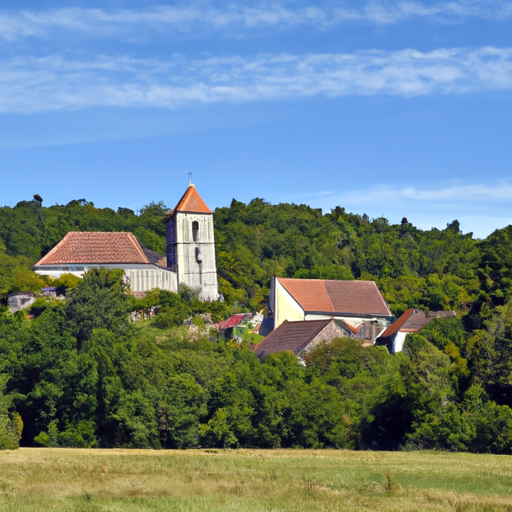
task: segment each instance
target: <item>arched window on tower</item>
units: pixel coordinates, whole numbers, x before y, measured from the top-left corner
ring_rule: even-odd
[[[196,242],[198,241],[199,225],[198,221],[193,221],[192,224],[192,231],[193,241]]]

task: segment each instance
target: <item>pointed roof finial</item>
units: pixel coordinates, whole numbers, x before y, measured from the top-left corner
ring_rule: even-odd
[[[192,179],[193,173],[191,172],[189,172],[189,185],[190,187],[193,183],[192,184]]]

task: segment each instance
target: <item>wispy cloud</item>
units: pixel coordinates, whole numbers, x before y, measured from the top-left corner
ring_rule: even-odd
[[[355,190],[350,190],[340,194],[333,191],[327,196],[318,193],[316,197],[309,197],[307,203],[327,211],[338,205],[345,207],[347,211],[361,214],[366,213],[370,218],[385,217],[393,223],[399,223],[404,216],[415,225],[423,229],[437,228],[444,229],[448,223],[456,218],[460,221],[463,231],[471,230],[478,237],[484,238],[497,228],[510,224],[510,206],[512,198],[512,180],[465,185],[438,183],[423,187],[419,185],[399,188],[385,185],[381,185]]]
[[[100,56],[86,60],[72,60],[57,56],[41,58],[16,58],[0,61],[0,112],[30,112],[85,108],[95,106],[179,108],[191,103],[204,104],[226,102],[234,103],[314,97],[314,96],[337,97],[348,95],[376,95],[383,94],[405,96],[437,94],[457,94],[483,90],[512,90],[512,48],[489,48],[476,49],[442,49],[425,53],[410,49],[396,52],[364,51],[349,54],[261,55],[253,58],[233,57],[190,60],[177,54],[169,61]]]
[[[474,205],[481,202],[491,206],[497,203],[509,203],[512,199],[512,184],[506,180],[493,185],[487,184],[481,184],[446,186],[440,186],[436,188],[427,188],[413,187],[395,188],[383,185],[377,186],[369,190],[355,191],[341,195],[331,194],[344,203],[349,203],[353,205],[357,205],[361,197],[360,204],[368,204],[368,202],[385,203],[396,201],[413,201],[431,205],[437,203],[466,203]]]
[[[92,37],[104,36],[135,31],[161,29],[183,32],[200,29],[217,30],[231,28],[250,29],[270,27],[284,28],[305,25],[322,29],[348,23],[359,23],[385,25],[397,23],[416,18],[425,18],[443,21],[458,21],[473,17],[504,21],[512,18],[512,2],[503,0],[465,0],[430,3],[411,1],[370,0],[366,2],[353,2],[297,4],[293,2],[278,2],[254,4],[250,7],[242,4],[230,3],[221,8],[205,3],[191,3],[174,6],[155,6],[142,10],[115,10],[72,8],[43,11],[32,10],[12,11],[0,11],[0,37],[10,42],[24,37],[52,37],[52,31],[59,29],[85,33]]]

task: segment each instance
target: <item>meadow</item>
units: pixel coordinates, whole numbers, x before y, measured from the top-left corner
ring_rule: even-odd
[[[381,511],[512,511],[512,458],[506,456],[437,452],[372,452],[333,450],[193,450],[180,451],[63,449],[59,448],[23,448],[19,450],[0,452],[0,510],[7,512],[66,511],[88,512],[103,511],[242,511]]]

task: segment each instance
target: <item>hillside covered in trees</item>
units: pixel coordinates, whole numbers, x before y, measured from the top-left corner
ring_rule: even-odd
[[[65,301],[39,299],[28,313],[9,314],[4,304],[0,316],[0,447],[22,445],[64,446],[175,447],[213,446],[220,447],[252,446],[261,447],[429,448],[504,453],[512,453],[512,312],[511,307],[512,225],[497,231],[482,241],[460,232],[458,221],[453,221],[443,230],[420,231],[404,219],[396,226],[384,219],[351,214],[339,207],[326,214],[303,205],[272,205],[258,198],[246,204],[233,200],[230,207],[216,209],[214,215],[219,283],[225,303],[200,303],[192,291],[152,293],[140,301],[125,293],[121,277],[115,272],[91,271],[82,282],[59,283],[71,289]],[[309,353],[305,368],[290,354],[271,355],[261,363],[246,345],[221,341],[215,333],[203,329],[200,313],[209,313],[217,321],[233,312],[263,308],[272,275],[284,277],[375,280],[396,316],[411,307],[435,310],[455,310],[458,317],[435,320],[419,334],[408,337],[404,353],[391,357],[384,348],[362,348],[356,340],[340,340]],[[162,203],[146,205],[138,214],[126,208],[100,209],[83,199],[47,208],[37,200],[19,202],[14,208],[0,207],[0,296],[19,290],[36,290],[49,283],[31,273],[31,266],[69,231],[132,231],[144,246],[165,253],[165,226],[161,221],[168,210]],[[157,304],[161,308],[155,319],[134,324],[127,321],[130,311]],[[200,333],[191,341],[181,322],[191,316]]]

